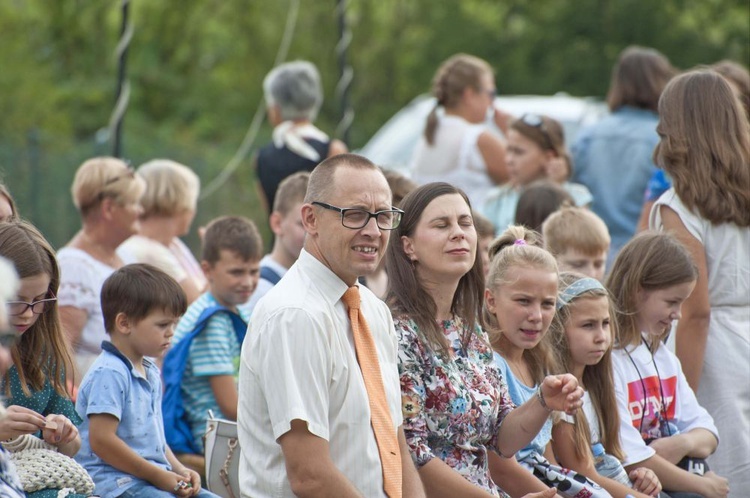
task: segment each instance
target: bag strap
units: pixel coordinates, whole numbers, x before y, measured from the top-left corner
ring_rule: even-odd
[[[190,346],[192,342],[206,327],[212,317],[218,313],[226,313],[230,318],[240,346],[244,340],[248,324],[236,313],[220,305],[213,305],[203,310],[191,332],[187,335],[168,351],[163,363],[162,375],[164,380],[164,393],[162,405],[175,406],[179,407],[176,412],[164,409],[165,422],[171,425],[175,424],[175,430],[177,430],[177,420],[172,420],[173,415],[178,418],[184,415],[180,392]],[[201,453],[192,441],[188,439],[188,444],[193,453]]]
[[[229,469],[233,455],[235,450],[238,446],[238,438],[231,438],[227,440],[228,452],[225,460],[219,472],[220,478],[228,493],[230,498],[236,498],[232,489],[231,483],[229,477]]]
[[[266,280],[272,284],[275,285],[281,280],[281,276],[269,266],[262,266],[260,272],[260,278]]]

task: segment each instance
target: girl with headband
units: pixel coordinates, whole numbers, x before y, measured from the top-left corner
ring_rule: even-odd
[[[558,280],[557,265],[552,255],[540,247],[538,234],[521,226],[510,226],[490,247],[490,268],[488,276],[483,315],[495,352],[494,357],[513,403],[519,406],[536,396],[546,376],[554,370],[552,351],[545,337],[555,312]],[[531,441],[515,454],[516,460],[546,486],[555,487],[569,496],[610,497],[597,484],[574,472],[557,466],[550,445],[552,422],[551,416]]]
[[[561,466],[578,472],[601,485],[615,498],[624,498],[629,495],[640,498],[657,495],[661,490],[661,484],[652,470],[640,467],[627,474],[620,461],[625,457],[619,439],[619,421],[612,374],[612,348],[616,327],[612,319],[615,312],[607,291],[599,281],[578,273],[562,272],[559,281],[560,291],[556,305],[557,311],[550,326],[549,338],[557,357],[559,371],[573,373],[585,391],[583,410],[574,417],[563,415],[552,428],[552,448]]]

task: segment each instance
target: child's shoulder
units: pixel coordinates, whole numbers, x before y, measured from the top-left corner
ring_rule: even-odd
[[[103,350],[93,363],[81,381],[80,389],[82,390],[86,386],[99,383],[114,377],[123,379],[126,383],[130,380],[132,367],[124,362],[125,361],[113,352],[107,350]]]

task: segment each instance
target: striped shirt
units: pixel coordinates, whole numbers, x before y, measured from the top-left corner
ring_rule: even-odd
[[[224,375],[238,376],[241,345],[238,341],[231,319],[225,314],[217,314],[212,317],[203,332],[196,337],[190,347],[181,390],[186,414],[190,423],[195,441],[199,448],[203,448],[202,437],[206,428],[207,411],[211,409],[216,417],[226,418],[219,407],[210,384],[210,377]],[[207,308],[218,304],[210,292],[206,292],[192,303],[176,328],[173,344],[176,344],[193,330],[200,315]],[[248,316],[240,310],[240,316],[247,322]]]

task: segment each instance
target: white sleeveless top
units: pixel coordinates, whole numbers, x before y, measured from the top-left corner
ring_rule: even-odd
[[[702,376],[696,396],[699,402],[713,417],[722,439],[715,454],[708,461],[712,471],[729,479],[730,489],[737,490],[750,488],[750,406],[750,227],[740,227],[733,223],[713,224],[687,208],[678,197],[673,188],[659,198],[651,211],[650,228],[663,229],[659,206],[668,206],[678,215],[686,228],[704,247],[708,274],[708,289],[711,312]]]
[[[488,174],[484,159],[477,145],[478,136],[488,129],[482,124],[473,124],[460,117],[452,115],[438,115],[438,124],[432,146],[428,144],[423,134],[412,156],[410,167],[413,180],[420,184],[439,181],[447,182],[463,190],[469,198],[473,208],[480,209],[483,205],[486,194],[494,185]]]

